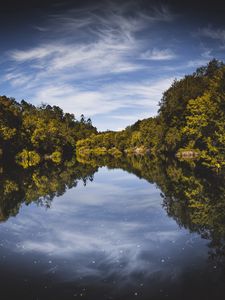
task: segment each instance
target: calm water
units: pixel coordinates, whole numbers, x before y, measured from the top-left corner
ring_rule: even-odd
[[[168,205],[168,200],[157,184],[121,169],[110,169],[101,167],[87,172],[96,174],[82,176],[77,170],[75,178],[68,177],[58,186],[52,188],[50,193],[46,186],[54,184],[40,176],[36,180],[30,173],[19,179],[14,175],[14,180],[4,179],[7,185],[6,194],[2,193],[2,221],[0,225],[0,277],[1,299],[135,299],[225,299],[225,283],[223,253],[217,255],[217,251],[224,251],[223,245],[218,248],[210,233],[214,228],[190,220],[186,222],[182,216],[178,219],[177,209]],[[36,185],[36,190],[29,180],[30,176]],[[65,173],[54,173],[58,179]],[[223,237],[216,235],[220,243]],[[7,206],[10,201],[15,204]],[[22,183],[27,188],[21,188]],[[20,203],[16,204],[20,198]]]

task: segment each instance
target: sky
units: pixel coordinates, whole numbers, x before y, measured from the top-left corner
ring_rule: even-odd
[[[12,97],[19,101],[23,99],[36,105],[43,103],[61,106],[65,112],[73,113],[78,120],[81,114],[91,118],[94,126],[101,130],[120,130],[140,119],[156,115],[159,107],[159,103],[163,93],[175,79],[180,79],[186,74],[191,74],[197,68],[208,63],[212,59],[225,60],[225,4],[218,0],[211,1],[143,0],[73,1],[69,0],[21,1],[9,1],[1,1],[0,14],[0,35],[1,39],[0,48],[0,95]]]

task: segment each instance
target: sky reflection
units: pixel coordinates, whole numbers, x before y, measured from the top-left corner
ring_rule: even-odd
[[[34,276],[53,276],[55,282],[75,282],[81,278],[95,282],[105,281],[116,282],[116,289],[122,288],[133,291],[135,285],[141,286],[152,281],[152,288],[163,282],[176,282],[182,279],[185,273],[194,269],[204,268],[207,260],[207,241],[203,240],[196,234],[191,234],[186,230],[178,227],[174,220],[168,217],[162,206],[162,201],[159,190],[153,185],[121,170],[110,170],[102,167],[95,176],[95,180],[85,187],[80,183],[77,187],[67,191],[63,196],[54,199],[51,208],[47,210],[43,207],[38,207],[34,204],[23,206],[16,218],[11,218],[0,226],[1,246],[1,259],[9,271],[16,264],[17,270],[29,278],[30,274]]]

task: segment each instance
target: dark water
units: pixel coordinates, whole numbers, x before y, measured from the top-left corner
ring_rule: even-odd
[[[224,251],[225,223],[225,197],[224,176],[203,173],[192,167],[173,165],[162,167],[146,159],[138,158],[128,160],[81,163],[75,162],[53,168],[47,167],[24,171],[11,168],[2,172],[1,178],[0,269],[0,277],[1,299],[160,299],[225,299],[225,255]]]

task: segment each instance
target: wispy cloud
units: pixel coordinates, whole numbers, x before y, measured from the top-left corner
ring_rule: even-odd
[[[176,58],[176,55],[172,50],[168,49],[159,49],[153,48],[155,49],[145,51],[145,52],[141,54],[140,58],[146,60],[170,60]]]
[[[68,84],[59,84],[56,86],[52,85],[46,86],[37,90],[33,97],[34,103],[38,104],[41,102],[47,103],[51,105],[57,105],[63,108],[65,111],[73,113],[77,116],[85,112],[86,115],[91,116],[104,113],[108,113],[116,109],[120,108],[123,104],[117,101],[109,101],[109,96],[102,92],[97,90],[87,91],[83,91],[80,89]]]
[[[152,14],[145,15],[143,12],[138,11],[132,17],[126,13],[131,8],[122,5],[118,8],[111,4],[106,11],[94,7],[84,11],[79,16],[77,10],[68,12],[63,15],[52,15],[50,27],[51,33],[56,34],[56,38],[52,41],[48,41],[30,49],[20,50],[16,50],[9,52],[10,58],[17,63],[34,63],[30,67],[36,66],[35,63],[40,67],[49,73],[59,71],[70,68],[75,68],[77,72],[84,71],[88,74],[102,75],[106,73],[121,73],[132,72],[144,67],[135,60],[144,45],[144,40],[140,40],[137,36],[137,33],[146,28],[152,23],[159,22],[167,22],[172,20],[173,16],[166,7],[162,6],[152,9]],[[172,56],[168,49],[160,51],[153,50],[154,57]]]
[[[217,28],[213,28],[210,26],[211,27],[207,27],[199,29],[197,33],[198,36],[205,37],[211,39],[216,40],[220,42],[223,48],[225,45],[225,29]]]
[[[191,60],[189,60],[186,65],[188,69],[189,68],[194,68],[202,66],[207,64],[209,60],[209,59],[201,57],[202,58]]]
[[[214,39],[220,40],[224,41],[225,39],[225,30],[223,29],[214,29],[210,27],[206,27],[208,28],[203,28],[198,31],[198,32],[200,35]]]
[[[117,6],[109,1],[107,8],[97,5],[93,5],[88,8],[68,11],[62,14],[49,16],[49,21],[44,25],[42,24],[36,28],[44,37],[33,47],[8,51],[9,70],[4,74],[5,81],[20,95],[37,104],[43,102],[61,106],[65,111],[72,112],[76,115],[84,114],[90,116],[113,113],[118,114],[120,109],[136,108],[137,116],[143,108],[151,115],[157,111],[157,104],[160,100],[163,89],[168,86],[167,78],[160,78],[150,81],[139,79],[140,72],[145,72],[149,69],[143,60],[168,60],[176,57],[170,49],[154,49],[149,53],[149,41],[141,33],[157,23],[170,22],[175,18],[168,8],[162,5],[155,7],[146,15],[135,1],[131,2]],[[142,59],[139,58],[142,52]]]
[[[144,80],[139,82],[133,83],[129,82],[125,84],[123,83],[117,84],[118,90],[115,85],[106,86],[104,89],[104,92],[112,95],[114,99],[119,99],[121,96],[124,100],[124,104],[135,106],[142,106],[146,108],[155,107],[153,108],[157,109],[157,104],[159,100],[162,96],[163,91],[168,88],[171,84],[174,78],[170,77],[168,78],[162,78],[158,80],[150,80],[152,81]]]
[[[27,51],[15,51],[11,53],[11,59],[17,62],[22,63],[29,62],[31,67],[35,72],[35,76],[39,75],[42,76],[47,74],[55,76],[57,71],[59,77],[65,74],[61,73],[73,69],[75,73],[74,78],[79,78],[94,76],[100,76],[106,74],[112,73],[131,72],[141,68],[141,67],[129,59],[129,55],[135,51],[137,47],[131,41],[122,39],[115,41],[113,37],[109,37],[97,40],[94,42],[86,44],[66,44],[63,42],[56,44],[43,45]]]
[[[145,117],[157,114],[157,105],[162,95],[163,91],[169,87],[173,80],[173,77],[150,81],[142,81],[131,84],[130,82],[112,83],[105,84],[99,87],[94,86],[87,91],[81,86],[77,86],[66,84],[49,85],[37,88],[33,93],[33,101],[37,104],[42,102],[63,107],[67,111],[72,112],[76,115],[81,115],[84,111],[86,115],[91,116],[99,114],[111,113],[113,117],[113,112],[118,113],[118,109],[139,108],[145,109],[146,113]],[[135,114],[136,119],[142,117]]]

